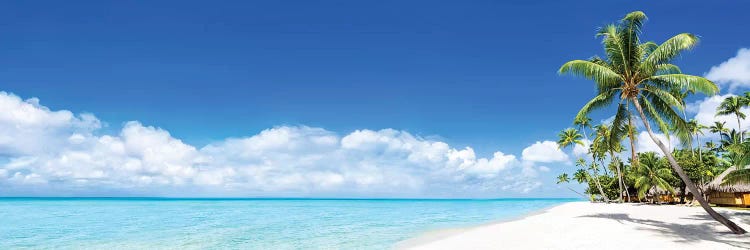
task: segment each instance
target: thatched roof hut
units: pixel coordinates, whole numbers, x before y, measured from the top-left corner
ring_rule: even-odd
[[[709,202],[719,205],[723,205],[747,207],[750,206],[750,185],[745,183],[745,184],[740,183],[732,184],[723,184],[724,180],[729,174],[738,168],[730,167],[707,184],[707,188],[709,196]]]
[[[727,184],[723,184],[725,178],[732,172],[737,169],[734,167],[730,167],[724,171],[706,185],[706,190],[710,191],[719,192],[733,193],[740,192],[750,192],[750,184],[746,183]]]

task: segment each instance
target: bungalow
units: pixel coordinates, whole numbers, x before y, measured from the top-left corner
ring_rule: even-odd
[[[727,184],[723,183],[725,177],[736,168],[729,168],[719,175],[707,185],[707,187],[709,202],[721,206],[735,206],[746,207],[750,206],[750,184]]]

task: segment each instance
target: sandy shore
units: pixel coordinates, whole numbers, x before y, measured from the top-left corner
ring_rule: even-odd
[[[424,235],[401,243],[397,248],[412,249],[746,249],[750,248],[750,235],[733,235],[722,225],[714,221],[699,207],[689,207],[669,205],[619,204],[595,204],[587,202],[572,202],[551,208],[542,213],[534,214],[518,220],[496,223],[470,228],[446,230],[428,233]],[[750,211],[740,211],[721,208],[716,210],[750,231]]]

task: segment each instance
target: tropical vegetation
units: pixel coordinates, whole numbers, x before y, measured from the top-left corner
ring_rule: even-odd
[[[602,41],[605,55],[583,60],[572,60],[562,65],[558,73],[580,76],[595,82],[596,95],[584,105],[573,119],[574,128],[567,128],[560,133],[558,143],[561,149],[579,147],[575,152],[587,151],[576,163],[577,168],[572,175],[576,182],[587,184],[585,193],[591,196],[592,201],[617,202],[633,201],[659,203],[661,196],[680,196],[679,202],[698,204],[713,218],[726,226],[734,233],[741,234],[746,231],[713,210],[707,201],[704,188],[714,177],[730,168],[736,169],[724,179],[728,183],[750,183],[750,170],[742,166],[750,165],[750,141],[745,139],[742,121],[745,117],[744,111],[750,104],[750,92],[743,96],[728,96],[716,110],[716,117],[730,117],[736,121],[736,129],[732,128],[735,124],[723,122],[704,124],[699,121],[687,119],[686,98],[700,94],[711,96],[719,92],[718,87],[708,79],[683,73],[672,61],[683,52],[697,46],[698,37],[689,33],[682,33],[672,37],[660,44],[642,39],[642,29],[647,16],[642,12],[637,11],[628,14],[619,22],[601,27],[596,34]],[[659,148],[659,152],[640,152],[636,146],[639,132],[647,134],[650,140]],[[614,110],[612,117],[595,126],[589,114],[597,110]],[[565,173],[559,177],[560,183],[569,183],[570,177]],[[714,135],[718,142],[712,140],[703,145],[701,140]]]

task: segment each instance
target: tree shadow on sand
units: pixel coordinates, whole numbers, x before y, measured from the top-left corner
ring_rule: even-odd
[[[636,229],[651,231],[666,235],[677,240],[674,242],[689,242],[710,241],[727,244],[739,248],[746,248],[750,249],[750,236],[746,235],[736,235],[728,231],[716,231],[715,226],[720,224],[714,220],[708,215],[696,215],[688,217],[687,219],[702,221],[697,224],[685,224],[669,223],[655,220],[631,218],[629,215],[621,213],[600,213],[598,214],[579,216],[586,218],[601,218],[614,220],[622,224],[626,222],[634,223],[648,226],[650,227],[639,227]],[[733,218],[742,220],[743,223],[747,223],[750,217],[750,213],[733,213]],[[740,218],[746,216],[746,218]]]

